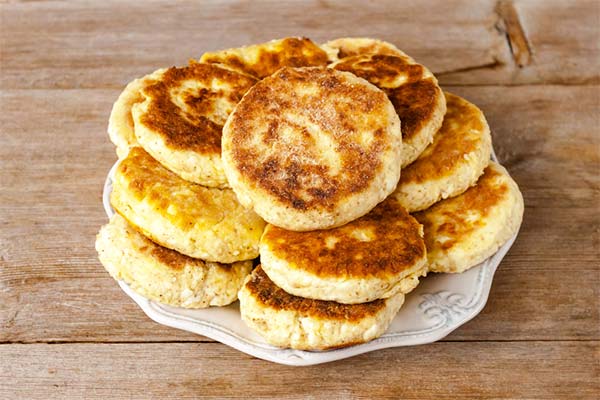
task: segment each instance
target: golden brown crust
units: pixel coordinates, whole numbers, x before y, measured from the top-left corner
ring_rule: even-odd
[[[154,242],[147,236],[143,230],[133,224],[122,214],[117,209],[116,211],[117,215],[125,221],[127,228],[125,231],[128,235],[138,234],[138,237],[145,239],[141,245],[136,246],[137,243],[132,242],[132,245],[141,253],[148,253],[165,265],[174,270],[181,270],[186,263],[192,263],[202,267],[205,263],[201,260],[184,255],[176,251],[164,247]]]
[[[304,210],[316,207],[331,210],[335,207],[340,199],[367,189],[375,174],[382,170],[381,153],[390,147],[387,112],[389,101],[384,93],[374,88],[349,82],[344,74],[325,68],[283,69],[254,86],[246,95],[229,119],[228,130],[231,134],[232,161],[245,178],[280,201],[298,210]],[[336,169],[329,160],[321,160],[325,153],[335,152],[339,160]],[[327,149],[323,146],[322,140],[327,140]],[[285,132],[294,131],[294,136]]]
[[[426,251],[420,224],[393,198],[388,198],[366,215],[341,227],[327,230],[304,232],[295,232],[268,225],[260,241],[268,244],[270,252],[276,257],[288,261],[291,268],[296,268],[321,277],[352,278],[362,278],[394,276],[414,266],[425,257]]]
[[[421,65],[417,64],[408,57],[404,57],[391,55],[373,54],[364,54],[356,56],[348,57],[335,64],[334,69],[350,72],[362,78],[383,89],[394,88],[404,84],[420,81],[427,74],[427,70]]]
[[[156,244],[148,240],[153,246],[145,247],[141,247],[140,250],[141,252],[147,251],[160,262],[172,269],[177,270],[182,269],[186,262],[191,263],[198,266],[203,266],[204,264],[201,260],[192,258],[184,255],[175,251]]]
[[[332,40],[324,44],[323,47],[332,49],[337,51],[337,58],[340,59],[357,55],[366,54],[372,54],[395,55],[403,56],[405,54],[390,43],[376,39],[364,38],[340,38],[338,39]]]
[[[140,147],[134,147],[116,169],[113,178],[113,188],[110,201],[113,208],[128,220],[132,226],[156,243],[192,257],[205,260],[226,263],[255,258],[258,254],[258,245],[265,222],[251,210],[241,207],[233,190],[227,189],[209,188],[186,181],[165,168]]]
[[[412,182],[419,183],[451,174],[458,163],[463,161],[465,154],[474,153],[484,140],[484,136],[489,129],[482,112],[474,105],[456,95],[445,93],[446,98],[447,110],[442,126],[436,134],[434,141],[416,161],[403,169],[399,185]]]
[[[203,154],[211,153],[220,154],[222,127],[229,113],[256,80],[252,78],[213,64],[193,63],[187,67],[167,69],[157,82],[146,87],[143,92],[148,104],[139,121],[164,139],[166,145],[173,149],[189,150]],[[192,87],[185,85],[192,81],[194,82]],[[215,81],[219,84],[220,88],[215,88]],[[225,103],[229,107],[222,107]]]
[[[180,271],[187,265],[202,268],[206,268],[207,262],[203,260],[187,256],[176,251],[162,246],[154,242],[144,234],[144,232],[134,225],[130,223],[127,219],[117,212],[118,216],[125,220],[125,225],[124,234],[132,238],[130,242],[132,247],[141,253],[149,255],[165,266],[176,271]],[[210,264],[214,267],[229,269],[232,264],[224,264],[212,262]]]
[[[234,49],[224,50],[212,53],[205,53],[201,58],[202,62],[223,64],[235,69],[259,78],[263,78],[269,76],[281,68],[287,66],[291,67],[322,66],[326,65],[328,60],[327,54],[317,45],[308,38],[285,38],[270,42]]]
[[[330,301],[326,301],[307,299],[291,295],[275,285],[268,277],[259,265],[252,274],[250,279],[245,286],[248,291],[262,304],[276,310],[284,310],[297,312],[307,317],[335,320],[343,320],[348,322],[359,321],[367,317],[376,315],[380,311],[385,308],[385,300],[376,300],[371,302],[359,304],[342,304]]]
[[[401,120],[403,140],[408,140],[417,134],[433,116],[439,106],[439,98],[442,94],[435,78],[421,65],[415,63],[408,57],[378,54],[364,54],[345,58],[334,65],[333,68],[353,73],[379,87],[387,93]]]
[[[402,123],[402,132],[403,140],[409,140],[418,134],[418,133],[434,115],[439,102],[440,90],[434,78],[428,78],[420,81],[408,83],[397,88],[387,90],[387,93]]]
[[[167,243],[162,242],[158,236],[148,230],[143,228],[137,224],[132,221],[124,212],[120,211],[114,203],[111,204],[115,210],[116,214],[123,218],[132,229],[139,233],[153,243],[158,245],[166,249],[168,248],[163,246]],[[190,257],[183,254],[176,251],[177,253],[181,254],[186,257]],[[133,149],[138,148],[134,147]]]
[[[478,181],[476,185],[457,197],[440,202],[428,209],[414,214],[415,218],[424,226],[426,244],[428,249],[436,247],[446,250],[451,248],[472,232],[486,223],[492,209],[504,199],[510,188],[502,173],[494,168],[488,166]],[[440,215],[453,222],[438,225],[434,219]],[[439,241],[443,237],[443,242]]]
[[[132,107],[136,104],[143,102],[145,97],[141,94],[143,89],[157,80],[165,70],[161,69],[143,77],[134,80],[127,84],[127,85],[114,104],[109,118],[108,131],[109,136],[112,142],[116,145],[119,158],[124,158],[131,147],[138,145],[134,129],[134,120],[132,114]]]
[[[177,307],[192,308],[204,308],[210,306],[221,306],[229,304],[236,300],[238,292],[252,268],[252,261],[236,262],[232,264],[223,264],[192,258],[160,246],[141,234],[118,215],[114,215],[108,224],[102,227],[96,239],[95,246],[100,260],[107,271],[115,280],[125,282],[130,288],[148,299]]]
[[[153,205],[154,209],[168,217],[170,221],[184,231],[190,229],[198,220],[210,220],[216,224],[224,218],[227,211],[223,209],[223,205],[227,204],[223,199],[231,200],[231,203],[235,204],[235,194],[230,190],[223,190],[205,187],[187,182],[165,168],[140,147],[135,147],[130,150],[129,156],[119,164],[116,173],[121,176],[128,185],[128,193],[132,195],[139,200],[145,200]],[[173,214],[168,211],[172,206],[174,202],[177,206],[177,213]],[[128,221],[132,226],[136,226],[129,218]],[[147,232],[142,232],[148,236]]]
[[[207,263],[203,260],[190,257],[173,250],[166,248],[148,240],[150,243],[150,254],[164,265],[175,270],[181,270],[186,265],[193,265],[199,268],[205,268]],[[226,271],[231,269],[232,264],[226,264],[211,262],[212,266]],[[142,247],[139,251],[145,251]]]

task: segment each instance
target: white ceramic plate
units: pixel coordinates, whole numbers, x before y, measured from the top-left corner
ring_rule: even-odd
[[[483,309],[488,297],[494,274],[501,261],[514,242],[516,236],[499,249],[497,253],[479,265],[461,274],[431,274],[422,280],[418,287],[406,297],[406,301],[385,334],[372,342],[335,350],[323,351],[302,351],[277,348],[267,344],[260,336],[246,326],[241,319],[237,302],[229,306],[197,310],[192,310],[168,306],[145,298],[132,290],[127,284],[121,281],[119,285],[142,309],[153,320],[164,325],[188,331],[211,338],[243,352],[259,358],[282,364],[298,366],[311,365],[333,361],[384,348],[424,344],[437,341],[474,317]],[[112,190],[112,179],[116,163],[109,173],[104,187],[103,202],[107,214],[110,218],[114,213],[109,201],[109,196]]]

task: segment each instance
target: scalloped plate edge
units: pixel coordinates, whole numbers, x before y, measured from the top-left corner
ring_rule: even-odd
[[[293,366],[307,366],[340,360],[373,351],[387,348],[417,345],[430,343],[440,340],[479,314],[487,302],[494,274],[502,260],[518,236],[518,232],[508,242],[501,246],[497,252],[479,266],[483,275],[479,295],[468,308],[468,312],[455,321],[446,321],[440,324],[433,329],[426,329],[422,332],[416,331],[410,331],[386,334],[370,342],[345,348],[326,351],[307,351],[288,349],[282,349],[266,344],[258,343],[242,337],[223,327],[206,321],[201,321],[169,312],[134,291],[123,281],[118,282],[122,290],[135,301],[148,317],[159,324],[187,331],[208,337],[254,357],[281,364]],[[103,194],[103,205],[109,219],[115,213],[110,204],[110,194],[112,190],[112,178],[119,163],[119,160],[111,167],[105,182]],[[492,160],[498,161],[492,148]]]

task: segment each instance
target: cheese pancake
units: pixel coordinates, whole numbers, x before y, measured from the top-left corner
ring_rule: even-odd
[[[260,254],[262,267],[274,283],[290,294],[311,299],[328,300],[348,304],[356,304],[393,296],[397,293],[409,293],[418,283],[418,278],[427,274],[427,259],[422,227],[394,198],[388,198],[364,216],[345,225],[333,229],[305,232],[290,231],[270,225],[266,227],[260,242]]]
[[[404,57],[408,57],[407,55],[391,43],[376,39],[366,38],[339,38],[327,42],[321,45],[321,48],[327,52],[330,56],[330,61],[336,61],[343,58],[365,54],[373,54],[394,55]]]
[[[255,85],[244,97],[230,116],[223,130],[222,152],[225,171],[231,186],[242,204],[252,208],[268,222],[287,229],[302,231],[326,228],[342,225],[367,213],[394,190],[400,175],[400,151],[402,146],[399,121],[392,105],[384,93],[364,80],[349,73],[337,71],[327,68],[314,67],[294,69],[286,67]]]
[[[482,262],[492,255],[506,242],[517,233],[521,223],[524,209],[523,198],[517,185],[504,168],[497,163],[491,162],[479,179],[476,185],[459,196],[444,200],[425,210],[414,214],[415,218],[423,224],[428,255],[429,269],[435,272],[462,272]]]
[[[116,169],[113,179],[113,189],[111,195],[111,203],[115,210],[139,231],[160,245],[175,250],[188,256],[214,262],[229,263],[236,261],[252,259],[258,256],[258,244],[265,224],[263,220],[251,210],[245,209],[239,204],[233,191],[229,189],[208,188],[184,180],[165,168],[139,147],[134,147]]]
[[[114,215],[108,224],[102,227],[96,239],[96,247],[101,263],[114,279],[126,282],[132,289],[145,297],[155,301],[177,307],[192,308],[203,308],[211,306],[225,306],[237,300],[237,293],[245,279],[252,269],[252,261],[243,261],[230,264],[222,264],[195,259],[158,245],[139,233],[119,215]]]
[[[471,103],[461,97],[445,92],[447,109],[442,126],[435,135],[432,144],[427,147],[417,160],[403,169],[401,178],[397,188],[392,195],[410,212],[426,209],[439,200],[459,195],[475,184],[489,162],[491,151],[491,138],[489,126],[481,110]]]
[[[438,85],[437,80],[430,71],[407,56],[401,56],[374,54],[365,54],[344,58],[330,65],[333,69],[350,72],[366,80],[384,90],[393,104],[402,124],[402,167],[412,163],[432,141],[434,135],[441,126],[446,109],[445,99],[442,91]]]
[[[165,71],[157,81],[141,90],[145,101],[134,104],[132,110],[136,136],[140,145],[164,166],[186,180],[206,186],[223,188],[228,186],[221,162],[221,139],[222,127],[230,113],[248,89],[256,83],[255,79],[220,66],[210,64],[192,63],[188,67],[178,68],[173,67]]]
[[[328,61],[327,53],[308,38],[299,38],[291,37],[254,45],[206,53],[201,57],[200,62],[224,64],[231,68],[261,79],[271,75],[282,67],[292,67],[325,66]]]
[[[251,328],[258,332],[268,343],[280,347],[307,350],[324,350],[349,346],[366,342],[375,339],[384,333],[404,302],[404,295],[400,293],[389,298],[361,304],[342,304],[334,302],[306,299],[288,294],[271,281],[259,265],[247,279],[238,295],[242,320]]]
[[[138,145],[134,130],[134,124],[132,114],[132,106],[137,103],[144,101],[142,90],[147,86],[159,79],[166,69],[159,69],[153,73],[138,79],[134,80],[127,85],[114,104],[109,118],[108,131],[110,140],[115,144],[118,157],[122,158],[126,157],[130,148]]]

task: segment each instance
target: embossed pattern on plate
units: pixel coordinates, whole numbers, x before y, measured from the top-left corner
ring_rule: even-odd
[[[487,300],[495,271],[515,240],[516,236],[501,247],[498,252],[477,266],[461,274],[431,274],[422,280],[418,287],[406,297],[405,303],[384,335],[370,342],[345,348],[326,351],[303,351],[277,348],[268,344],[257,334],[245,325],[241,319],[237,302],[229,306],[195,310],[167,306],[147,299],[135,292],[123,281],[118,282],[124,292],[131,297],[152,320],[164,325],[184,330],[208,337],[255,357],[282,364],[298,366],[318,364],[342,359],[384,348],[424,344],[436,341],[444,337],[477,315],[483,308]],[[109,173],[104,186],[103,203],[107,214],[110,218],[114,213],[109,200],[112,189],[112,178],[117,162]],[[495,154],[492,154],[492,160],[497,161]]]

